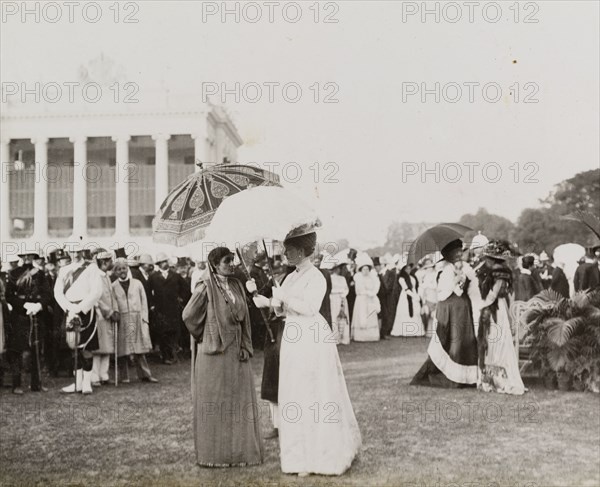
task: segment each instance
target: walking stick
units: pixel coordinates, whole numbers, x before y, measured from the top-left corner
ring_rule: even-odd
[[[271,343],[275,343],[275,339],[272,331],[270,327],[266,313],[264,308],[257,308],[260,312],[267,329]],[[250,273],[246,265],[239,249],[236,249],[237,254],[240,261],[245,274],[248,280],[252,280],[251,279]],[[254,291],[252,294],[254,298],[258,295],[258,291]]]
[[[78,359],[78,354],[79,332],[79,319],[76,319],[75,321],[74,330],[75,334],[74,355],[74,363],[75,385],[75,390],[77,390],[77,386],[76,379],[77,381]],[[78,318],[78,315],[75,316]]]
[[[114,348],[115,370],[115,387],[119,386],[118,385],[118,323],[115,321],[113,321],[114,331]]]
[[[39,346],[38,327],[38,323],[36,315],[29,315],[30,319],[30,326],[31,324],[34,339],[33,342],[35,354],[37,372],[39,385],[40,389],[42,389],[42,379],[40,361]]]
[[[195,371],[196,348],[196,341],[194,337],[190,334],[191,359],[191,390],[192,398],[194,398]]]

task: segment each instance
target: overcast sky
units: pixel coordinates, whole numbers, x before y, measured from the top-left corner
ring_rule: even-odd
[[[2,82],[51,82],[78,81],[78,68],[103,53],[122,68],[122,80],[139,84],[140,107],[151,103],[153,90],[167,86],[171,93],[201,98],[203,82],[248,87],[238,103],[232,93],[225,100],[246,144],[239,150],[239,162],[297,162],[303,169],[299,182],[291,183],[297,173],[291,165],[283,180],[319,207],[327,226],[323,233],[330,238],[347,236],[353,245],[366,247],[382,243],[390,221],[451,221],[481,206],[515,221],[523,207],[536,206],[554,184],[578,172],[599,167],[599,66],[598,1],[572,1],[512,2],[500,2],[501,12],[485,1],[473,6],[473,22],[469,22],[469,5],[457,1],[452,8],[432,1],[427,6],[440,11],[439,23],[433,13],[421,19],[421,2],[329,2],[316,8],[312,2],[300,2],[301,19],[292,23],[299,11],[287,1],[273,6],[273,23],[269,22],[269,5],[261,2],[239,7],[239,23],[231,13],[222,22],[220,2],[170,2],[121,3],[119,22],[115,23],[111,2],[103,3],[102,18],[96,23],[87,22],[78,9],[71,24],[64,3],[61,20],[49,22],[57,13],[49,9],[38,19],[9,15],[1,23]],[[303,91],[297,103],[286,102],[281,86],[295,82]],[[420,89],[422,83],[432,91],[423,102],[420,93],[407,94],[407,89]],[[251,104],[256,92],[249,83],[263,85],[262,98]],[[272,104],[265,83],[277,83]],[[421,162],[434,171],[421,181]],[[22,2],[3,2],[5,14],[13,8]],[[440,162],[440,182],[435,182],[435,162]],[[435,102],[435,83],[439,83],[440,103]],[[253,22],[259,6],[263,18]],[[469,103],[469,83],[473,88],[473,102]],[[139,23],[124,23],[127,14]],[[285,95],[296,96],[292,84]],[[326,96],[338,103],[323,103]],[[220,103],[220,92],[211,100]],[[453,22],[460,10],[463,18]]]

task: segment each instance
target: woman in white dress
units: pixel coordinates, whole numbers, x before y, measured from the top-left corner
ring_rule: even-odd
[[[356,258],[356,264],[358,271],[354,277],[356,297],[353,313],[351,330],[352,340],[359,342],[376,341],[380,341],[380,334],[378,316],[380,309],[380,302],[377,296],[380,286],[380,280],[378,275],[373,269],[373,263],[368,255],[364,254]]]
[[[341,275],[341,266],[346,264],[341,264],[332,269],[331,279],[332,285],[330,296],[332,323],[333,330],[337,337],[338,344],[348,345],[350,342],[350,328],[347,296],[349,292],[349,288],[345,277]]]
[[[408,265],[404,265],[400,271],[399,278],[399,282],[402,289],[397,307],[394,325],[392,329],[391,336],[398,337],[402,336],[406,337],[425,336],[425,330],[421,316],[421,310],[420,297],[417,290],[418,286],[415,276],[410,275]]]
[[[284,242],[286,257],[290,265],[295,265],[297,269],[287,277],[280,288],[273,288],[273,296],[271,300],[259,295],[253,299],[257,307],[272,306],[276,313],[285,317],[285,325],[281,345],[278,402],[281,469],[285,473],[295,473],[302,477],[311,474],[341,475],[349,468],[361,446],[361,436],[348,393],[337,349],[336,340],[328,324],[319,312],[326,289],[325,279],[320,271],[312,265],[310,257],[316,247],[316,235],[311,228],[290,233]]]
[[[480,272],[479,278],[481,283],[482,300],[478,331],[479,361],[478,389],[487,392],[494,392],[518,395],[524,394],[525,388],[519,371],[517,354],[514,347],[509,312],[509,297],[512,291],[512,272],[505,262],[510,253],[508,245],[501,241],[492,241],[485,247],[484,254],[486,261]]]

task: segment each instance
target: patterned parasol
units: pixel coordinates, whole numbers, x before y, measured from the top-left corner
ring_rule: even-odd
[[[183,246],[202,239],[206,229],[212,220],[216,210],[227,197],[238,193],[249,188],[260,186],[280,186],[279,176],[265,170],[246,165],[234,165],[224,164],[209,167],[191,175],[172,190],[160,207],[153,221],[153,242]]]

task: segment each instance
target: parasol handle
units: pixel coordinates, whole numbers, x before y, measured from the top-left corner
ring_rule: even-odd
[[[273,333],[269,324],[268,317],[265,312],[263,308],[259,308],[260,313],[268,332],[271,343],[275,343],[275,339]],[[252,280],[248,269],[245,264],[244,260],[239,249],[236,249],[236,252],[244,270],[245,270],[245,274],[248,280]],[[254,298],[258,295],[258,291],[254,291],[252,294]]]
[[[270,262],[269,257],[267,250],[266,244],[264,239],[262,240],[263,246],[263,248],[265,252],[267,263],[269,268],[270,276],[273,282],[275,287],[280,287],[279,282],[275,279],[274,274],[274,272]]]

